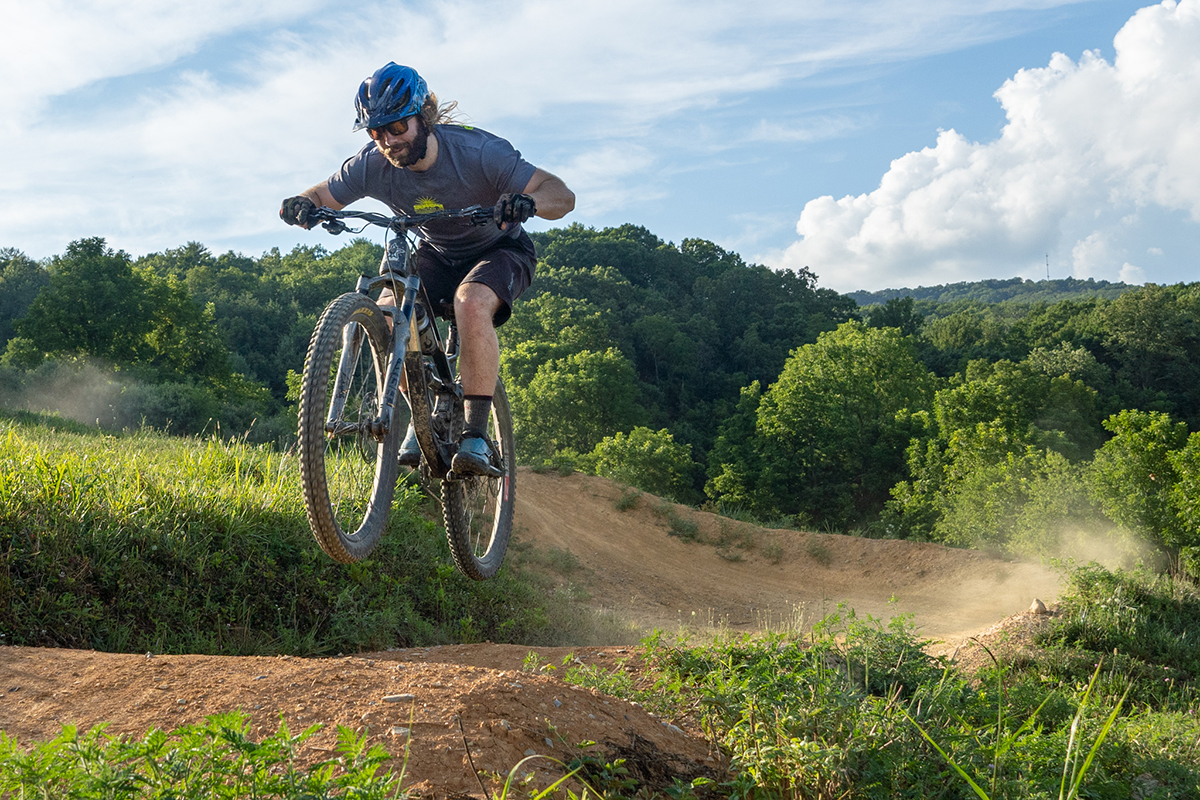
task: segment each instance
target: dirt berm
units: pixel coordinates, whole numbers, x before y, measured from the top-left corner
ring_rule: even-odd
[[[721,767],[697,731],[681,730],[629,703],[569,686],[550,673],[531,674],[520,669],[531,648],[501,644],[425,648],[322,659],[102,654],[90,651],[0,647],[0,728],[21,741],[50,738],[67,722],[86,728],[109,721],[109,732],[142,736],[151,726],[169,730],[219,712],[241,709],[250,714],[257,737],[276,730],[281,714],[294,732],[317,722],[326,726],[306,744],[302,757],[308,762],[331,757],[338,725],[364,730],[398,756],[410,744],[405,783],[432,797],[461,792],[484,796],[469,767],[503,773],[531,752],[568,760],[577,742],[596,741],[594,749],[622,755],[646,769],[691,774]],[[953,643],[1027,607],[1036,596],[1049,604],[1056,597],[1057,577],[1047,569],[935,545],[790,531],[768,531],[643,496],[633,509],[617,510],[623,488],[596,477],[540,475],[522,469],[518,479],[517,547],[530,545],[567,567],[568,579],[590,594],[592,604],[639,628],[659,627],[672,634],[682,627],[702,633],[714,628],[749,631],[807,625],[844,603],[862,615],[913,614],[922,636]],[[636,657],[633,647],[535,648],[543,661],[554,665],[573,655],[580,663],[611,667]],[[541,760],[528,765],[545,773],[554,764]]]

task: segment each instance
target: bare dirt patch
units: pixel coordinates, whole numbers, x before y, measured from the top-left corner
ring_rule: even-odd
[[[407,785],[420,787],[426,796],[481,792],[471,768],[503,774],[530,752],[567,760],[581,752],[636,755],[656,767],[682,774],[721,769],[703,738],[680,721],[658,719],[633,704],[568,685],[553,674],[521,670],[531,649],[547,664],[569,659],[611,670],[636,659],[635,649],[623,647],[534,648],[491,643],[402,650],[334,658],[276,658],[108,654],[88,651],[0,647],[0,728],[21,741],[47,739],[69,722],[85,729],[106,721],[110,732],[140,737],[152,727],[168,730],[238,708],[250,714],[256,735],[273,733],[282,717],[294,732],[319,722],[326,727],[309,741],[301,756],[308,763],[332,756],[338,725],[366,731],[395,755],[408,750]],[[624,489],[596,477],[539,475],[523,470],[518,481],[517,542],[542,550],[570,551],[578,568],[565,577],[590,593],[592,604],[639,627],[705,634],[714,630],[747,631],[804,626],[843,603],[866,615],[913,614],[922,634],[950,649],[998,620],[1028,608],[1034,596],[1050,604],[1057,594],[1057,576],[1042,568],[935,545],[761,529],[643,496],[633,509],[617,510]],[[553,764],[543,760],[530,768],[549,776]],[[575,746],[584,740],[598,743],[584,752]],[[671,515],[687,524],[671,530]]]
[[[634,508],[621,512],[617,507],[626,489],[601,478],[579,474],[564,477],[521,472],[516,520],[518,540],[571,552],[583,567],[581,581],[598,608],[609,609],[645,628],[752,631],[810,624],[843,603],[860,613],[888,619],[898,614],[913,614],[922,636],[954,642],[1004,617],[1026,610],[1035,597],[1049,604],[1057,597],[1058,575],[1041,565],[1001,560],[979,552],[933,544],[784,530],[766,530],[643,495]],[[694,539],[671,534],[671,516],[696,525]]]
[[[46,739],[70,722],[84,729],[109,721],[108,732],[139,737],[152,728],[171,730],[216,713],[240,709],[250,714],[255,739],[273,733],[284,718],[293,734],[317,722],[326,727],[307,742],[300,756],[308,764],[334,755],[337,725],[368,732],[396,756],[409,747],[406,785],[419,787],[426,796],[465,791],[483,795],[470,767],[504,775],[530,752],[568,761],[581,753],[599,754],[647,742],[680,772],[716,767],[702,738],[668,726],[639,707],[590,691],[573,687],[553,676],[520,671],[529,649],[510,645],[474,645],[414,649],[336,658],[174,656],[111,654],[86,651],[14,647],[0,648],[0,727],[20,741]],[[623,648],[543,648],[538,654],[556,663],[569,654],[583,663],[610,667],[632,656]],[[541,782],[562,772],[549,760],[532,763],[527,772],[537,772]],[[598,745],[581,750],[576,744],[594,740]]]

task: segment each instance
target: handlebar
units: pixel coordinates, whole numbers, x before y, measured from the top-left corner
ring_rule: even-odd
[[[363,231],[367,224],[386,228],[398,234],[404,234],[415,228],[419,228],[432,221],[444,219],[466,219],[473,225],[480,225],[495,221],[493,208],[476,205],[461,209],[445,209],[415,216],[400,215],[392,216],[371,212],[340,210],[336,210],[326,207],[320,207],[310,212],[309,217],[320,221],[326,230],[335,235],[352,229],[344,223],[344,219],[355,219],[364,221],[364,226],[351,232]]]

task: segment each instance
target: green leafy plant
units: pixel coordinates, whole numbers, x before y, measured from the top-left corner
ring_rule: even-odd
[[[1083,746],[1080,730],[1101,668],[1098,664],[1091,680],[1080,698],[1077,710],[1071,722],[1058,795],[1059,800],[1075,800],[1079,797],[1084,779],[1092,765],[1101,746],[1108,735],[1124,704],[1125,694],[1121,697],[1103,722],[1089,750],[1080,763]],[[1003,722],[1003,704],[998,704],[997,742],[992,763],[991,794],[985,791],[957,761],[940,746],[922,726],[906,714],[906,718],[919,730],[922,735],[969,785],[981,800],[991,800],[996,796],[996,787],[1000,770],[1000,760],[1032,726],[1037,712],[1033,714],[1014,732],[1005,732]]]
[[[249,737],[249,715],[240,711],[210,716],[203,723],[182,727],[168,734],[155,729],[138,742],[105,734],[103,725],[82,734],[73,726],[66,726],[55,739],[24,749],[14,740],[0,733],[0,797],[27,798],[181,798],[278,798],[282,800],[303,800],[316,797],[337,797],[376,800],[401,796],[403,768],[399,774],[380,770],[393,757],[378,745],[366,746],[367,736],[339,726],[336,757],[301,770],[295,764],[297,747],[320,729],[317,725],[293,735],[282,720],[278,732],[258,742]]]
[[[696,522],[683,516],[678,512],[673,504],[668,501],[664,501],[654,508],[655,513],[665,522],[668,528],[669,535],[677,537],[687,541],[700,541],[699,527]]]
[[[815,561],[825,567],[829,567],[832,563],[833,558],[832,553],[828,547],[818,540],[811,536],[805,540],[805,552]]]
[[[637,508],[641,501],[643,495],[641,491],[633,488],[624,488],[614,504],[617,511],[624,512]]]

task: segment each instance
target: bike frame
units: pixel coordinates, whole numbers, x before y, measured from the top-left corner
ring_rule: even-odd
[[[387,245],[384,268],[377,277],[360,276],[355,290],[367,296],[377,289],[388,287],[401,299],[397,307],[380,307],[380,311],[392,318],[392,349],[387,362],[382,395],[365,432],[381,442],[393,426],[395,406],[407,355],[412,350],[430,358],[434,369],[427,376],[435,393],[461,399],[461,388],[455,381],[454,361],[457,355],[457,332],[452,318],[445,345],[435,322],[436,318],[424,295],[412,255],[414,248],[409,232],[434,217],[449,216],[471,219],[476,222],[490,218],[490,210],[471,208],[418,218],[386,217],[368,212],[336,211],[320,209],[324,227],[333,234],[349,230],[341,218],[357,218],[387,228],[394,236]],[[343,415],[350,376],[360,355],[361,335],[359,331],[358,341],[345,341],[325,425],[326,431],[336,434],[350,432]],[[433,342],[427,347],[422,347],[417,327],[421,314],[427,317]],[[414,425],[425,424],[414,416]],[[343,335],[348,338],[353,335],[348,331]]]

